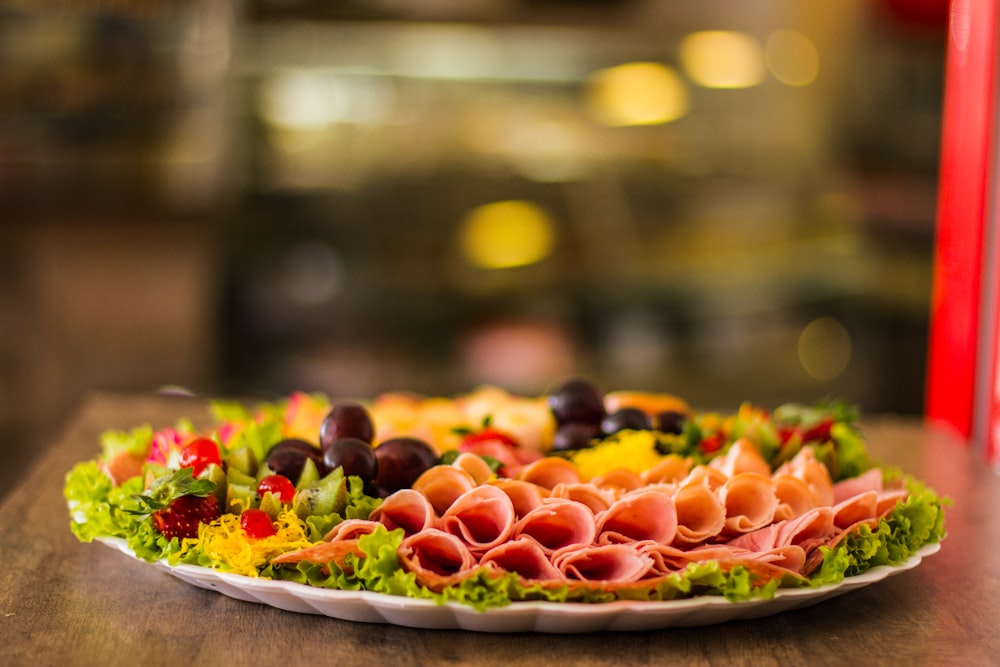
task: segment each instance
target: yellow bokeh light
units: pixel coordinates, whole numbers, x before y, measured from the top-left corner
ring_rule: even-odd
[[[765,72],[763,55],[760,47],[756,40],[744,33],[732,31],[702,31],[689,34],[682,41],[680,47],[680,62],[688,75],[696,84],[709,88],[746,88],[760,84],[763,80]]]
[[[587,99],[587,110],[599,123],[614,127],[662,124],[675,120],[685,115],[688,109],[688,93],[683,81],[674,69],[662,64],[650,62],[632,62],[598,71],[590,78]]]
[[[850,334],[840,322],[833,317],[825,316],[812,321],[801,331],[798,342],[798,355],[801,364],[808,374],[817,380],[826,381],[834,379],[843,373],[849,363],[852,352],[852,344]]]
[[[805,35],[795,30],[780,30],[769,34],[765,44],[765,57],[766,63],[773,76],[780,82],[790,86],[805,86],[814,82],[818,76],[820,64],[819,54],[813,42]]]
[[[551,252],[554,240],[554,225],[549,215],[538,205],[523,200],[509,200],[482,205],[472,210],[462,222],[460,241],[463,254],[470,263],[481,268],[492,269],[512,268],[536,263],[546,258]]]

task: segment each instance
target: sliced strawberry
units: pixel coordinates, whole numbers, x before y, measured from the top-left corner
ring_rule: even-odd
[[[831,418],[826,418],[805,430],[802,434],[802,442],[821,441],[828,441],[831,437],[831,430],[834,422]]]
[[[154,528],[169,539],[175,538],[197,537],[199,523],[210,523],[221,515],[219,500],[215,495],[216,484],[208,479],[194,479],[192,467],[185,467],[168,475],[153,480],[146,494],[138,496],[139,502],[144,506],[144,510],[136,513],[150,515]]]
[[[221,513],[218,499],[213,495],[204,496],[186,495],[177,498],[164,508],[153,512],[152,521],[155,528],[168,539],[177,538],[193,538],[198,536],[198,528],[201,523],[209,523],[219,517]]]

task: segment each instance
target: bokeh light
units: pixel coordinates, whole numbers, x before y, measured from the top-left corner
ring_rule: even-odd
[[[472,264],[483,269],[498,269],[518,267],[536,263],[546,258],[551,252],[554,241],[554,225],[548,213],[536,204],[521,200],[509,200],[482,205],[472,210],[462,222],[460,239],[463,256]]]
[[[827,381],[835,379],[845,371],[852,355],[852,341],[849,333],[842,323],[833,317],[823,316],[808,323],[801,331],[798,342],[798,354],[801,365],[811,377],[821,381]]]
[[[800,32],[792,30],[778,30],[770,34],[766,40],[764,53],[767,66],[773,76],[780,82],[790,86],[805,86],[814,82],[818,76],[820,68],[820,59],[818,51],[811,39]]]
[[[649,62],[631,62],[598,71],[590,78],[587,99],[587,109],[591,116],[600,123],[613,127],[662,124],[678,119],[687,113],[689,105],[687,89],[681,78],[673,68],[659,63]]]
[[[748,88],[759,84],[764,80],[765,71],[763,54],[757,41],[747,34],[733,31],[700,31],[685,36],[680,45],[680,60],[687,75],[698,85],[709,88]]]

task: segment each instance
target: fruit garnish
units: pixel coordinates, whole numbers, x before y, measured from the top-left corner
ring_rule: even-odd
[[[285,476],[277,474],[264,476],[257,485],[257,493],[262,496],[269,492],[283,503],[288,504],[293,502],[296,491],[294,484]]]
[[[243,511],[240,517],[240,524],[243,529],[250,538],[257,539],[269,537],[275,535],[277,531],[271,518],[265,511],[255,508],[251,508]]]
[[[168,475],[155,479],[146,494],[136,496],[143,508],[136,514],[149,514],[155,529],[167,538],[193,538],[198,536],[198,526],[202,523],[209,523],[221,515],[220,505],[215,495],[216,484],[209,479],[197,479],[193,476],[191,467],[184,467]]]
[[[179,464],[181,468],[191,468],[193,477],[198,477],[210,464],[221,465],[221,456],[218,444],[209,438],[199,437],[186,444],[180,451]]]

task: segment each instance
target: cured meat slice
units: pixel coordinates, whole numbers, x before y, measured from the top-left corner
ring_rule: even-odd
[[[564,498],[585,504],[595,514],[607,510],[616,499],[613,491],[606,489],[601,489],[590,483],[581,482],[570,484],[558,484],[551,491],[551,497]]]
[[[433,507],[423,494],[413,489],[400,489],[384,499],[381,505],[371,512],[369,518],[382,524],[389,530],[403,528],[405,535],[412,535],[435,525],[436,515]]]
[[[493,566],[505,571],[516,573],[523,579],[531,581],[543,581],[558,580],[563,578],[563,573],[553,565],[542,547],[532,537],[523,536],[499,545],[487,551],[480,559],[480,565]]]
[[[781,547],[791,545],[801,546],[808,551],[813,547],[828,540],[836,531],[834,509],[827,507],[816,507],[793,519],[773,524],[776,526],[775,547]]]
[[[470,475],[476,485],[485,483],[494,476],[493,471],[488,464],[482,457],[472,453],[466,452],[461,452],[450,465],[464,471]]]
[[[477,566],[477,561],[466,546],[458,537],[435,528],[431,528],[403,539],[398,551],[401,565],[405,570],[414,573],[418,582],[433,590],[439,590],[446,586],[451,585],[472,574]]]
[[[816,499],[808,484],[800,478],[787,474],[780,474],[772,477],[775,487],[775,493],[779,502],[775,515],[775,521],[794,519],[817,505]]]
[[[526,465],[518,471],[516,478],[533,483],[550,490],[558,484],[563,483],[569,484],[583,481],[578,468],[568,460],[558,457],[545,457]]]
[[[439,516],[445,512],[459,496],[475,487],[476,483],[473,477],[463,469],[446,465],[437,465],[425,470],[412,485],[412,489],[422,494],[428,501]],[[475,455],[469,455],[479,459]]]
[[[332,542],[321,542],[302,549],[278,555],[272,558],[271,562],[277,564],[287,564],[303,562],[309,562],[319,564],[327,564],[334,563],[346,571],[351,569],[346,563],[346,556],[352,554],[360,558],[365,556],[364,552],[359,548],[357,538],[339,540]]]
[[[719,470],[705,465],[698,465],[691,469],[690,473],[682,480],[680,481],[679,486],[683,486],[705,482],[713,491],[722,487],[729,478]]]
[[[869,520],[877,517],[878,503],[878,493],[874,490],[869,490],[850,497],[840,502],[833,507],[835,525],[841,529],[846,528],[859,522]]]
[[[829,506],[834,504],[833,484],[827,467],[816,459],[814,451],[807,446],[801,450],[790,460],[783,464],[775,471],[774,476],[788,474],[804,481],[809,487],[816,500],[817,505],[825,505]]]
[[[674,492],[673,497],[677,519],[677,528],[673,544],[678,545],[694,545],[705,541],[718,535],[724,527],[726,518],[725,507],[720,497],[710,489],[708,477],[704,477],[698,482],[690,483],[680,487]]]
[[[501,489],[491,485],[480,485],[461,495],[441,517],[439,524],[441,529],[462,539],[472,551],[481,553],[505,541],[511,536],[516,518],[513,504],[509,496]]]
[[[746,438],[739,438],[731,444],[725,455],[714,458],[708,465],[719,470],[728,477],[747,472],[755,473],[764,476],[768,476],[772,473],[770,467],[757,448]]]
[[[723,533],[735,534],[746,533],[770,524],[773,520],[778,504],[774,484],[770,478],[754,473],[739,473],[728,480],[719,491],[719,495],[725,507],[726,517]]]
[[[334,541],[348,539],[356,539],[364,535],[372,533],[375,529],[381,525],[379,522],[368,519],[348,519],[339,523],[324,536],[324,541]]]
[[[674,540],[677,529],[677,513],[669,487],[650,486],[638,490],[621,497],[607,510],[597,516],[597,541],[603,543],[622,543],[649,540],[667,545]]]
[[[910,493],[905,489],[892,489],[883,491],[878,494],[878,502],[876,511],[878,516],[881,517],[894,510],[899,502],[906,499]]]
[[[646,576],[652,570],[653,560],[648,554],[642,553],[633,545],[625,544],[604,544],[606,545],[569,547],[552,554],[552,564],[569,579],[585,581],[623,583],[635,582]]]
[[[527,514],[515,524],[514,536],[528,536],[534,539],[545,553],[550,554],[567,546],[593,543],[596,535],[596,525],[594,515],[586,505],[572,500],[562,499],[550,499]]]
[[[690,473],[693,463],[690,458],[686,458],[676,454],[668,454],[659,463],[640,474],[645,483],[678,483],[682,480]]]
[[[880,491],[884,489],[883,474],[881,468],[875,467],[855,477],[842,480],[833,485],[834,503],[839,503],[852,497],[867,491]]]
[[[612,490],[618,495],[639,489],[645,485],[640,476],[635,472],[622,468],[618,468],[591,479],[590,483],[599,488]]]
[[[522,517],[537,507],[541,505],[544,499],[550,495],[548,490],[526,481],[506,478],[499,478],[488,483],[500,489],[506,493],[512,502],[517,517]]]

